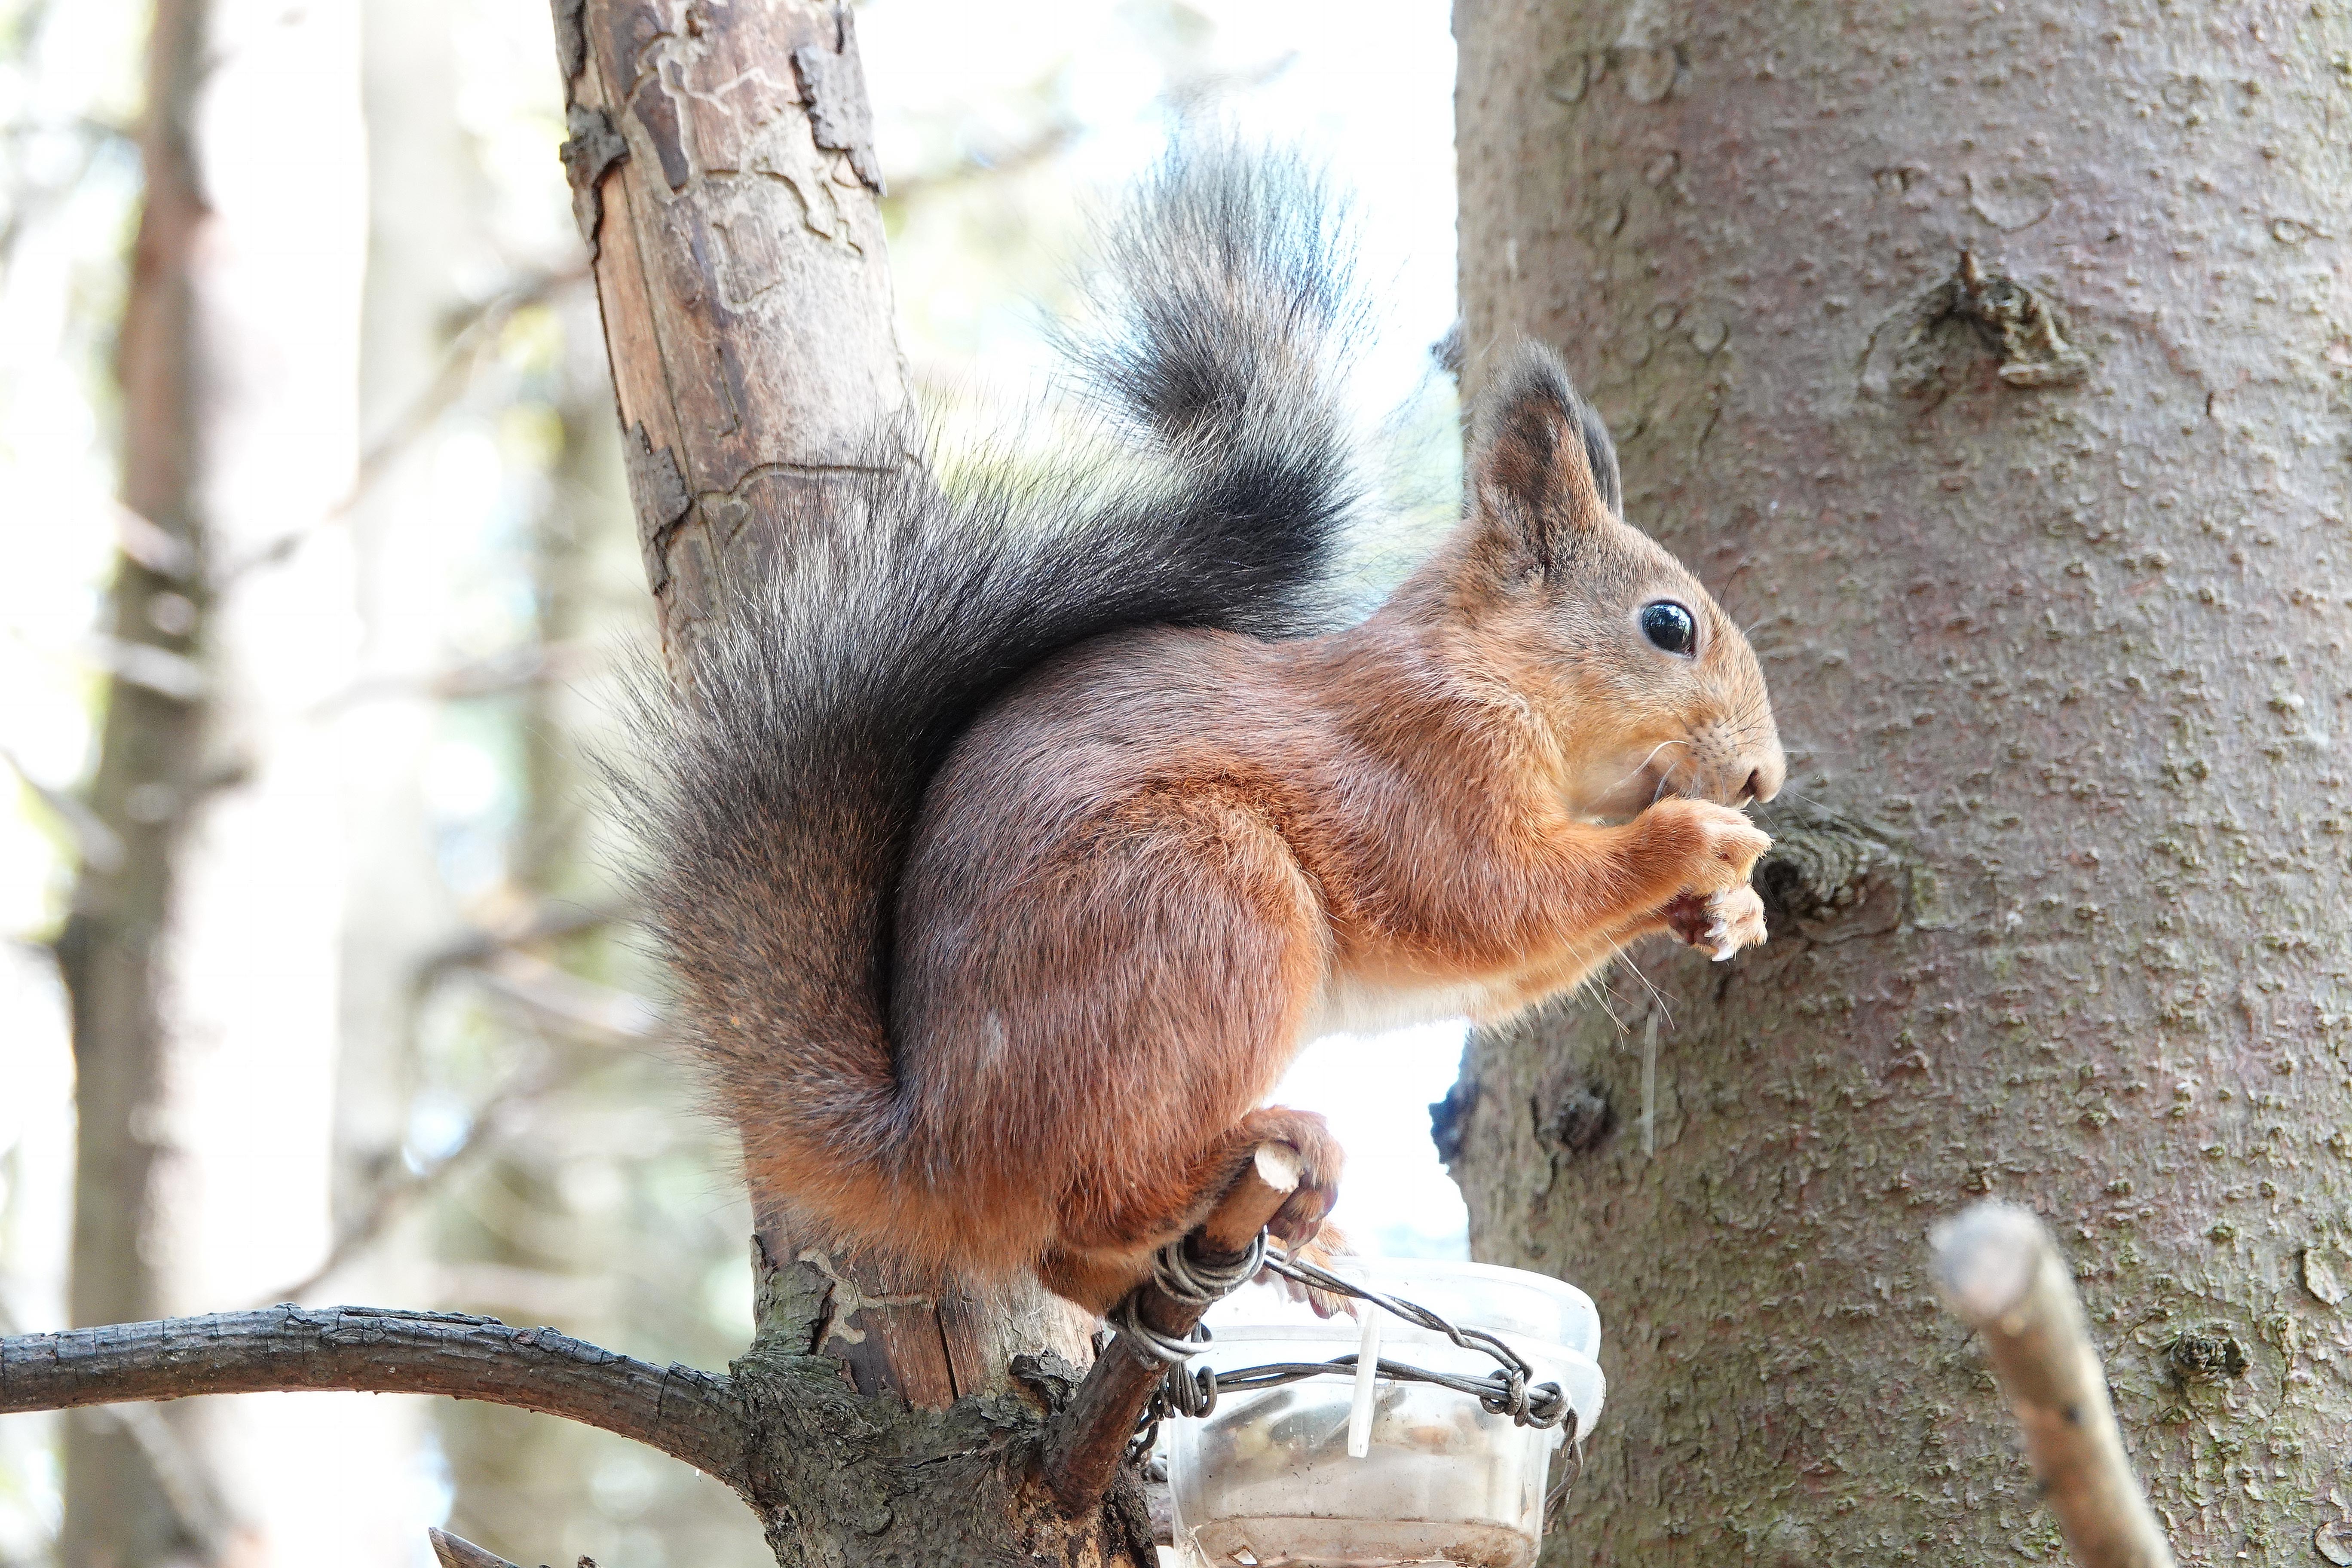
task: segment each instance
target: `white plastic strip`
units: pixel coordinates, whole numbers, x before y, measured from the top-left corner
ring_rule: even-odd
[[[1383,1312],[1367,1302],[1360,1307],[1361,1326],[1348,1438],[1348,1454],[1353,1458],[1368,1458]]]

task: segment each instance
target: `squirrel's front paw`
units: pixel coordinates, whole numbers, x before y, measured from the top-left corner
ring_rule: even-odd
[[[1668,834],[1681,861],[1679,896],[1708,897],[1745,888],[1757,860],[1773,841],[1738,810],[1701,800],[1674,799],[1654,805],[1643,816],[1656,819],[1656,830]]]
[[[1717,963],[1727,960],[1742,948],[1763,944],[1768,935],[1761,900],[1751,887],[1742,886],[1704,897],[1685,893],[1674,900],[1665,911],[1668,923],[1681,941],[1707,952]]]

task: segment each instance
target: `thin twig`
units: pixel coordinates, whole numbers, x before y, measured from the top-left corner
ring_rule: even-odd
[[[547,1328],[516,1328],[479,1316],[346,1307],[322,1310],[283,1307],[0,1339],[0,1414],[236,1393],[324,1390],[413,1393],[476,1400],[552,1415],[633,1438],[743,1489],[751,1427],[730,1379],[675,1364],[666,1369],[595,1347]]]
[[[889,181],[888,203],[900,208],[918,204],[943,191],[984,180],[1024,173],[1059,155],[1076,140],[1082,127],[1073,119],[1056,119],[1021,142],[991,153],[971,154],[940,169],[911,174],[894,174]]]
[[[522,646],[431,673],[379,675],[363,678],[314,707],[308,716],[315,721],[331,718],[366,702],[402,700],[459,701],[502,695],[543,686],[568,684],[595,671],[601,650],[581,641]]]
[[[121,838],[84,802],[71,794],[46,785],[30,774],[12,751],[0,746],[0,761],[15,772],[22,784],[64,825],[74,838],[79,864],[100,875],[108,877],[121,868],[125,852]]]
[[[1987,1201],[1937,1229],[1932,1239],[1935,1270],[1950,1310],[1982,1334],[1993,1369],[2021,1426],[2032,1468],[2077,1560],[2085,1568],[2174,1568],[2174,1556],[2129,1463],[2107,1393],[2105,1376],[2064,1260],[2038,1218],[2021,1207]]]
[[[571,268],[531,275],[482,303],[459,328],[434,379],[361,454],[352,484],[340,499],[310,521],[278,536],[226,571],[222,586],[231,585],[254,571],[276,565],[291,557],[319,530],[344,519],[361,505],[385,474],[466,392],[502,327],[520,310],[545,300],[563,287],[586,279],[585,268]]]
[[[652,1003],[632,993],[585,979],[558,966],[518,951],[509,951],[470,969],[484,988],[573,1037],[609,1047],[637,1047],[662,1039],[665,1032],[659,1011]]]
[[[429,983],[449,970],[476,966],[493,960],[506,952],[584,933],[629,918],[630,905],[617,900],[585,903],[573,900],[547,900],[537,903],[517,918],[471,930],[426,957],[418,966],[418,984]]]
[[[499,930],[477,930],[426,958],[419,967],[419,985],[428,988],[451,969],[506,965],[509,958],[526,970],[521,981],[489,978],[493,988],[599,1044],[640,1044],[647,1036],[635,1026],[653,1016],[649,1003],[576,978],[551,965],[516,955],[515,949],[600,928],[624,914],[624,905],[550,902]],[[305,1276],[266,1295],[256,1305],[300,1301],[379,1239],[399,1217],[501,1142],[515,1111],[562,1088],[587,1067],[573,1055],[546,1050],[538,1066],[499,1088],[471,1111],[467,1132],[454,1150],[421,1171],[404,1170],[376,1184],[361,1213],[337,1233],[324,1258]]]
[[[112,1420],[140,1451],[165,1506],[180,1527],[199,1543],[209,1558],[218,1558],[229,1535],[228,1510],[214,1479],[181,1437],[151,1405],[127,1405],[92,1414]]]
[[[376,1184],[362,1213],[338,1231],[324,1258],[305,1276],[267,1295],[266,1304],[299,1302],[377,1242],[398,1218],[504,1140],[508,1117],[518,1108],[558,1089],[564,1075],[550,1067],[502,1087],[473,1111],[465,1136],[447,1154],[418,1172],[403,1169],[400,1175]]]

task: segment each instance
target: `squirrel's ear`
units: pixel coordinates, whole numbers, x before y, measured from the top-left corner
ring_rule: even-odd
[[[1622,509],[1621,479],[1613,445],[1597,413],[1577,395],[1560,362],[1549,350],[1531,342],[1521,346],[1488,396],[1482,420],[1483,440],[1473,468],[1475,501],[1496,524],[1518,535],[1541,563],[1549,565],[1556,544],[1575,529],[1595,526]]]

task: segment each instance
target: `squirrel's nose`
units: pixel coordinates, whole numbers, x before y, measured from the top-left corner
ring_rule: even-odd
[[[1751,768],[1747,780],[1746,792],[1750,801],[1759,804],[1771,800],[1779,792],[1785,779],[1785,759],[1776,747],[1773,752]]]

